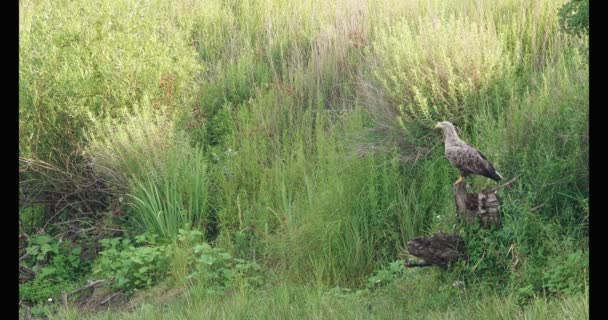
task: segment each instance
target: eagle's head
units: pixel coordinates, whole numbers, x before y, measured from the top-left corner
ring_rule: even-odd
[[[447,121],[442,121],[437,123],[434,128],[436,129],[451,128],[453,129],[454,128],[453,124]]]
[[[443,121],[437,123],[434,128],[437,129],[442,129],[443,133],[445,139],[451,139],[458,138],[457,130],[456,129],[453,124],[447,121]]]

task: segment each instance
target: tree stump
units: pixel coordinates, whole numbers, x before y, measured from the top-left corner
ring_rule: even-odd
[[[466,193],[465,183],[460,183],[453,186],[454,197],[456,202],[457,215],[461,223],[469,224],[473,224],[479,221],[482,226],[487,228],[501,225],[501,220],[499,207],[500,201],[497,194],[497,190],[510,184],[520,176],[517,176],[508,182],[495,188],[477,193]],[[440,233],[430,237],[420,237],[408,241],[408,250],[411,255],[424,259],[424,262],[406,262],[404,266],[411,267],[418,267],[436,265],[446,268],[449,263],[459,260],[458,259],[467,259],[466,248],[463,240],[458,234],[450,235]]]
[[[469,224],[473,224],[479,221],[483,227],[488,228],[495,226],[500,226],[501,220],[499,206],[500,202],[497,193],[497,189],[475,193],[467,193],[465,189],[465,183],[460,183],[453,186],[454,197],[456,202],[457,211],[457,215],[460,221]]]

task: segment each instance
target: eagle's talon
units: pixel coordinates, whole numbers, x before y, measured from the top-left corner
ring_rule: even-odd
[[[464,182],[464,179],[461,175],[457,181],[456,179],[456,182],[452,185],[456,185],[460,183]]]

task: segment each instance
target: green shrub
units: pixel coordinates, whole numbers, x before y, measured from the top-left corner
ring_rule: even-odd
[[[482,287],[491,285],[494,291],[513,290],[519,304],[525,304],[533,298],[544,293],[559,294],[574,294],[583,292],[587,288],[588,260],[588,253],[580,248],[584,244],[572,236],[572,229],[576,230],[578,226],[560,226],[558,219],[547,219],[520,203],[506,203],[502,205],[503,224],[501,228],[485,229],[478,225],[466,225],[461,233],[466,243],[468,260],[459,262],[454,271],[464,276],[467,282],[475,283]]]
[[[198,161],[191,161],[191,168],[183,167],[183,171],[156,182],[151,178],[135,185],[132,195],[133,200],[132,211],[136,220],[142,228],[166,238],[173,239],[177,236],[178,230],[189,225],[206,228],[207,222],[205,178],[205,168],[201,155]]]
[[[559,10],[559,20],[562,30],[575,35],[585,35],[589,33],[589,0],[572,0],[562,5],[562,6]]]
[[[567,295],[571,295],[584,292],[588,287],[588,276],[589,260],[588,251],[577,250],[570,253],[553,256],[549,258],[545,272],[543,274],[543,280],[545,284],[545,288],[551,293]]]
[[[44,302],[49,298],[56,299],[60,297],[62,291],[68,291],[77,286],[83,276],[89,271],[90,263],[86,261],[81,261],[81,247],[75,245],[70,241],[67,240],[59,241],[47,235],[38,235],[29,237],[25,259],[19,262],[34,273],[34,278],[19,285],[19,294],[20,300],[36,303]]]
[[[487,285],[491,282],[495,289],[500,289],[504,287],[512,274],[510,273],[515,270],[511,269],[513,259],[508,254],[510,245],[517,242],[513,234],[506,230],[489,230],[477,225],[466,226],[461,234],[466,244],[467,254],[468,258],[466,262],[462,261],[458,263],[464,266],[464,273],[467,277],[467,281],[474,279],[479,283]]]
[[[154,233],[146,233],[135,237],[135,241],[125,238],[102,239],[101,244],[103,249],[100,253],[93,269],[93,274],[110,279],[114,289],[123,289],[128,291],[152,286],[169,274],[179,272],[176,268],[185,268],[184,280],[188,280],[194,285],[200,285],[206,288],[211,292],[220,291],[239,285],[247,287],[258,287],[263,281],[260,264],[233,257],[223,249],[213,248],[205,242],[202,231],[181,229],[173,242],[162,241]],[[185,259],[179,264],[175,263],[181,258]]]
[[[263,282],[263,278],[260,273],[261,268],[259,264],[241,259],[232,257],[229,253],[219,248],[213,248],[205,243],[195,245],[192,249],[193,251],[193,271],[188,275],[188,279],[192,279],[205,286],[211,292],[218,290],[225,290],[240,285],[249,288],[259,287]]]
[[[174,248],[174,254],[186,255],[186,260],[184,264],[187,274],[184,279],[190,280],[193,285],[205,287],[211,292],[220,291],[232,288],[238,285],[248,288],[257,287],[262,284],[264,279],[260,265],[252,261],[248,261],[234,257],[223,249],[219,248],[214,248],[204,241],[202,232],[195,230],[186,230],[180,229]]]
[[[168,271],[169,262],[168,249],[168,245],[163,245],[158,243],[154,234],[143,234],[135,237],[134,241],[120,237],[101,240],[102,249],[93,269],[93,274],[111,280],[111,286],[115,289],[122,289],[129,290],[149,287],[159,281]]]
[[[397,260],[389,264],[387,269],[376,270],[372,276],[367,278],[367,287],[371,289],[376,287],[385,285],[392,282],[396,279],[401,276],[404,270],[404,260]]]
[[[155,110],[150,107],[149,101],[145,101],[142,105],[134,106],[133,112],[124,112],[119,119],[100,119],[87,131],[87,137],[90,143],[85,152],[89,155],[92,160],[94,170],[114,187],[124,191],[129,189],[134,181],[142,181],[151,176],[155,178],[169,175],[170,167],[174,159],[186,155],[192,151],[188,137],[183,130],[179,129],[171,119],[170,115],[162,110]]]

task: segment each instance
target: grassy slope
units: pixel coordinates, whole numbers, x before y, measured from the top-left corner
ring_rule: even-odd
[[[436,294],[442,288],[428,286],[426,294],[421,295],[417,292],[411,293],[401,291],[402,295],[381,294],[371,297],[348,295],[332,295],[329,290],[313,286],[295,286],[279,285],[266,290],[259,290],[255,292],[237,291],[222,297],[198,296],[194,294],[187,294],[177,300],[164,300],[160,298],[145,300],[128,311],[110,311],[87,313],[74,309],[62,310],[53,318],[62,319],[401,319],[405,318],[422,319],[589,319],[588,295],[582,294],[574,295],[559,299],[536,299],[526,306],[519,306],[514,296],[498,296],[490,292],[486,294],[453,294],[452,298],[445,294]]]
[[[586,293],[548,301],[541,296],[547,281],[542,277],[570,253],[586,248],[585,222],[588,217],[587,128],[588,64],[577,48],[583,43],[557,30],[557,1],[503,1],[409,1],[302,1],[225,1],[180,2],[168,9],[162,2],[101,2],[100,11],[81,3],[58,7],[43,1],[21,2],[20,126],[22,152],[45,159],[81,144],[120,173],[144,177],[148,171],[164,172],[166,163],[178,163],[170,168],[192,168],[189,158],[158,160],[162,153],[189,154],[188,148],[200,148],[207,160],[195,159],[205,172],[207,216],[202,219],[210,240],[237,256],[257,260],[278,274],[278,283],[256,291],[236,290],[226,297],[207,296],[197,286],[165,307],[147,303],[128,313],[104,313],[90,317],[125,318],[241,318],[246,315],[256,318],[366,318],[370,313],[379,318],[401,318],[405,313],[417,318],[483,318],[497,314],[505,318],[552,318],[561,313],[577,318],[587,315]],[[363,288],[367,277],[390,262],[402,258],[407,239],[430,232],[453,230],[455,221],[449,184],[456,175],[442,155],[439,135],[428,129],[430,122],[447,119],[458,123],[462,136],[489,156],[506,178],[521,174],[518,184],[503,193],[505,224],[495,247],[482,247],[472,263],[480,267],[452,272],[445,278],[435,271],[407,272],[384,290],[361,294],[326,294],[335,286]],[[126,145],[137,143],[133,149],[117,149],[115,129],[104,130],[98,123],[110,117],[126,124],[121,112],[141,108],[165,110],[158,125],[144,120],[145,130],[125,129]],[[532,285],[536,299],[521,309],[518,290]],[[168,128],[180,134],[157,135],[153,144],[131,138]],[[564,281],[587,282],[570,274],[580,271],[575,269],[550,273]],[[460,294],[450,283],[461,278],[471,282],[470,293]],[[379,137],[367,132],[378,120],[386,128]],[[413,149],[426,150],[417,162],[408,161]],[[174,147],[174,139],[189,139],[193,146]],[[509,261],[486,259],[486,251],[507,257]],[[79,310],[66,310],[58,317],[80,317]],[[505,270],[502,279],[481,270]],[[92,140],[78,131],[92,126]],[[480,294],[495,281],[497,292]],[[520,262],[509,269],[508,263],[517,255]],[[474,187],[488,185],[481,179],[473,180]],[[376,154],[370,145],[387,148]],[[137,162],[148,157],[158,163]],[[167,90],[167,78],[176,83]],[[133,36],[136,29],[147,37]],[[134,20],[126,12],[139,13]]]

